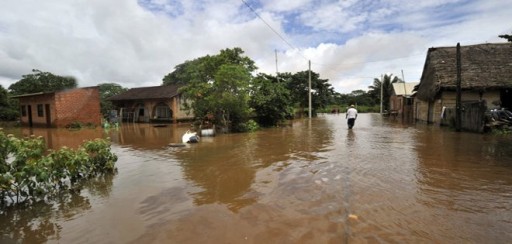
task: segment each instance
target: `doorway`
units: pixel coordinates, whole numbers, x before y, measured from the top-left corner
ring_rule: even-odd
[[[47,127],[51,127],[51,117],[50,104],[45,104],[46,121],[46,125]]]
[[[500,93],[501,107],[504,108],[509,109],[507,110],[512,110],[512,89],[502,89]]]
[[[27,105],[28,119],[28,123],[29,127],[33,127],[32,112],[31,105]]]

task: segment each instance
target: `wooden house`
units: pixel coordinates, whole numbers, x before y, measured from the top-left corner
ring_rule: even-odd
[[[53,92],[43,92],[14,96],[11,98],[18,98],[21,111],[21,124],[26,126],[59,127],[65,127],[71,124],[76,123],[96,125],[101,125],[101,120],[99,87],[91,87],[79,88]]]
[[[461,100],[463,104],[484,104],[485,109],[504,108],[512,109],[512,43],[487,43],[475,45],[461,46]],[[444,111],[455,109],[456,104],[457,70],[457,47],[437,47],[429,48],[427,54],[420,82],[415,88],[414,117],[417,121],[439,124],[448,123]]]
[[[146,123],[155,122],[159,123],[162,122],[173,123],[184,120],[189,120],[193,119],[193,115],[182,109],[185,102],[178,90],[180,86],[172,85],[167,86],[158,86],[133,88],[123,93],[107,98],[109,100],[118,108],[119,115],[123,121],[132,122],[139,122]]]
[[[403,82],[399,83],[392,83],[392,90],[390,96],[389,106],[390,110],[390,114],[391,114],[397,117],[411,121],[412,119],[413,96],[413,91],[415,86],[418,85],[418,82],[410,82],[408,83]]]

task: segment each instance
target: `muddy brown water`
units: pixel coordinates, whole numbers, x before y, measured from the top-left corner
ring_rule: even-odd
[[[189,128],[185,125],[171,125],[160,127],[144,124],[125,124],[118,130],[105,131],[101,129],[73,131],[53,129],[11,129],[12,133],[19,135],[37,134],[45,137],[51,147],[76,146],[86,139],[109,137],[112,142],[112,149],[118,156],[118,174],[88,182],[80,194],[64,195],[57,202],[36,204],[30,208],[4,210],[0,212],[1,242],[50,243],[394,243],[509,243],[512,238],[512,137],[455,132],[435,126],[403,124],[374,114],[361,114],[352,130],[347,129],[344,115],[326,114],[312,119],[294,120],[292,126],[262,130],[254,133],[216,135],[185,147],[167,147],[171,143],[180,142],[181,135]]]

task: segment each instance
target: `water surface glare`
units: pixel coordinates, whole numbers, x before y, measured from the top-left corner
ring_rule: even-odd
[[[73,134],[74,141],[79,142],[90,137],[109,137],[112,141],[112,149],[118,156],[118,174],[89,182],[79,195],[70,195],[58,203],[36,205],[30,209],[11,209],[0,212],[1,242],[94,243],[397,243],[509,243],[512,238],[512,141],[510,137],[454,132],[448,129],[424,125],[406,125],[384,118],[377,114],[360,114],[353,130],[348,130],[344,114],[325,114],[313,119],[295,120],[291,126],[261,130],[255,133],[227,134],[202,139],[201,143],[180,147],[168,147],[170,143],[180,142],[181,135],[189,128],[185,125],[171,125],[160,127],[144,124],[127,124],[116,130],[104,131],[100,129]],[[61,130],[36,129],[29,133],[41,134],[56,147],[70,135]]]

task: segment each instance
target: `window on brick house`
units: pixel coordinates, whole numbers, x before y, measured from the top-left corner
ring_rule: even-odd
[[[38,117],[44,117],[44,111],[43,106],[42,104],[38,104],[37,107],[37,111]]]
[[[22,117],[28,116],[27,115],[26,106],[24,105],[21,106],[21,111]]]

